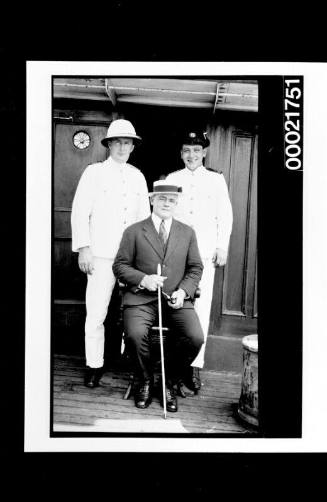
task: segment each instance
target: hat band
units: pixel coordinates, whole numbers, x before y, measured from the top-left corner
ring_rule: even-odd
[[[157,193],[172,192],[182,192],[182,187],[179,187],[175,185],[158,185],[153,188],[153,193]]]
[[[140,137],[135,134],[131,133],[118,133],[116,134],[108,135],[103,139],[112,139],[121,137],[124,138],[138,138]]]

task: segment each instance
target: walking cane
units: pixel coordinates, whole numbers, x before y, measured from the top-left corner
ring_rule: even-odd
[[[164,359],[163,338],[163,334],[162,321],[161,288],[162,287],[158,286],[158,305],[159,313],[158,311],[159,323],[159,334],[160,346],[161,362],[162,384],[163,399],[164,417],[166,420],[166,396],[165,387],[166,389],[165,380],[165,374]],[[162,265],[158,264],[157,269],[157,274],[161,276],[161,266]]]

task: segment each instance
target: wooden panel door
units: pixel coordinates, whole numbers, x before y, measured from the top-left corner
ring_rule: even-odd
[[[253,129],[249,130],[231,125],[221,125],[217,126],[211,126],[210,135],[212,145],[207,161],[207,167],[223,172],[228,186],[233,210],[233,228],[230,241],[228,260],[224,269],[216,269],[209,333],[217,335],[227,335],[244,334],[247,327],[251,330],[256,327],[257,305],[256,275],[257,271],[257,184],[257,136]]]
[[[225,269],[223,291],[222,314],[253,317],[254,305],[254,294],[255,276],[257,209],[256,198],[256,163],[253,159],[253,154],[255,147],[255,137],[233,130],[232,137],[230,176],[229,187],[234,217],[233,229],[230,242],[229,258]]]
[[[66,299],[83,300],[85,292],[85,277],[80,272],[77,265],[77,254],[71,252],[71,206],[78,182],[88,164],[105,160],[108,151],[101,145],[100,140],[106,135],[107,127],[99,125],[56,123],[54,131],[55,135],[54,142],[54,258],[54,271],[53,282],[55,299],[68,300]],[[83,150],[77,149],[73,143],[73,135],[80,130],[86,131],[90,135],[91,141],[89,147]]]
[[[85,120],[77,124],[57,122],[54,128],[54,168],[53,181],[54,185],[53,210],[53,218],[54,226],[53,231],[52,284],[54,305],[52,317],[53,333],[53,350],[58,353],[72,353],[84,356],[85,293],[87,278],[78,268],[78,254],[71,251],[71,211],[73,198],[80,178],[85,169],[89,164],[105,160],[109,151],[101,145],[100,141],[106,135],[108,124],[112,118],[108,116],[104,122],[101,114],[98,124],[94,112],[92,119],[89,123]],[[111,335],[105,342],[105,354],[109,353],[111,358],[120,357],[121,333],[117,326],[120,313],[119,309],[120,303],[117,289],[116,287],[109,308],[109,315],[105,322],[105,329],[110,331]],[[74,134],[81,130],[87,132],[91,139],[89,147],[83,150],[77,149],[73,143]]]

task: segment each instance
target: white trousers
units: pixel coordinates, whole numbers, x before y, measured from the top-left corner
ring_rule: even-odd
[[[209,259],[202,259],[203,265],[204,265],[203,274],[199,286],[201,290],[201,296],[195,302],[195,309],[199,317],[200,322],[204,335],[204,342],[198,354],[191,365],[194,367],[203,368],[204,364],[204,360],[205,350],[209,326],[211,306],[213,293],[213,287],[215,272],[215,268],[210,257]]]
[[[87,274],[86,301],[85,343],[86,365],[92,368],[98,368],[103,366],[104,362],[104,323],[107,313],[109,304],[116,280],[112,270],[113,259],[94,257],[94,269],[92,274]]]

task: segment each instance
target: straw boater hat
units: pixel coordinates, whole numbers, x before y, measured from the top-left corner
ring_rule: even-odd
[[[123,119],[119,119],[112,121],[108,129],[106,137],[101,140],[102,146],[108,147],[108,143],[111,139],[119,137],[128,138],[135,139],[133,140],[141,141],[141,137],[137,135],[135,130],[131,122],[127,120]]]
[[[202,146],[203,148],[207,148],[210,144],[210,142],[208,138],[207,139],[207,134],[206,132],[194,131],[190,131],[181,136],[180,141],[181,146],[185,144],[190,145],[194,145],[198,144]]]
[[[182,187],[177,185],[175,185],[170,182],[166,180],[158,180],[153,183],[153,191],[149,192],[149,196],[151,196],[159,194],[170,194],[181,195],[182,193]]]

